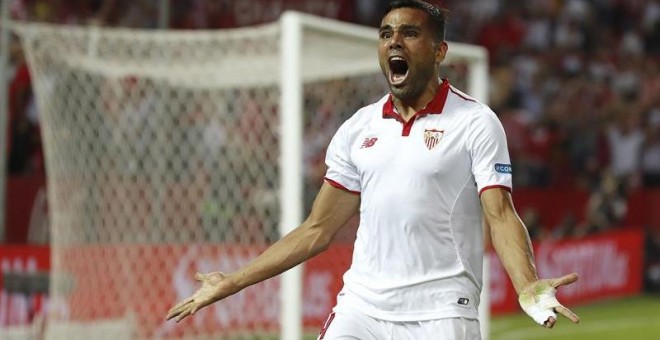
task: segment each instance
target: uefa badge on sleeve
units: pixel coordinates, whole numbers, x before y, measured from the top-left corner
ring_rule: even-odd
[[[425,129],[424,134],[424,140],[425,144],[429,150],[431,150],[439,143],[442,138],[444,134],[444,130],[429,129]]]

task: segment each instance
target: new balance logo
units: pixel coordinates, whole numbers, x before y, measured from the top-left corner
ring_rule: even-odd
[[[372,138],[365,138],[365,139],[360,149],[367,148],[374,146],[374,145],[378,139],[379,138],[374,137]]]

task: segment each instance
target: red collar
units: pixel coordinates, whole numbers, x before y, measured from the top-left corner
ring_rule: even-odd
[[[414,116],[419,116],[429,114],[441,114],[443,110],[450,87],[449,81],[447,79],[443,79],[442,82],[438,88],[434,97],[422,110],[416,112]],[[393,104],[392,95],[390,94],[388,99],[383,107],[383,118],[394,118],[400,121],[403,121],[399,113],[396,112],[394,102]]]

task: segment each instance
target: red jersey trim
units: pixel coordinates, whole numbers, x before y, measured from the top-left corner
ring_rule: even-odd
[[[437,90],[434,98],[428,103],[426,107],[415,113],[407,122],[396,112],[391,93],[383,108],[382,118],[393,118],[402,123],[403,125],[402,136],[409,136],[413,124],[417,117],[429,114],[441,114],[444,108],[449,91],[451,87],[447,79],[443,79]]]
[[[324,177],[324,180],[329,184],[336,188],[353,194],[359,195],[362,194],[358,191],[354,191],[349,189],[345,187],[339,183],[326,177]]]
[[[467,101],[475,102],[477,101],[471,98],[467,97],[459,92],[454,90],[453,88],[450,88],[451,92],[463,99]]]
[[[510,187],[503,185],[493,185],[491,186],[487,186],[483,188],[479,191],[479,196],[481,196],[484,191],[491,189],[499,188],[504,189],[510,193],[512,193],[512,189]]]
[[[335,317],[335,313],[333,311],[329,316],[322,328],[319,334],[319,335],[318,339],[320,340],[325,338],[325,335],[328,329]]]

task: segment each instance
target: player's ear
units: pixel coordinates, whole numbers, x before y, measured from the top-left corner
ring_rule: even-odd
[[[438,43],[437,42],[436,51],[436,63],[438,64],[444,61],[446,54],[448,50],[448,44],[444,40]]]

